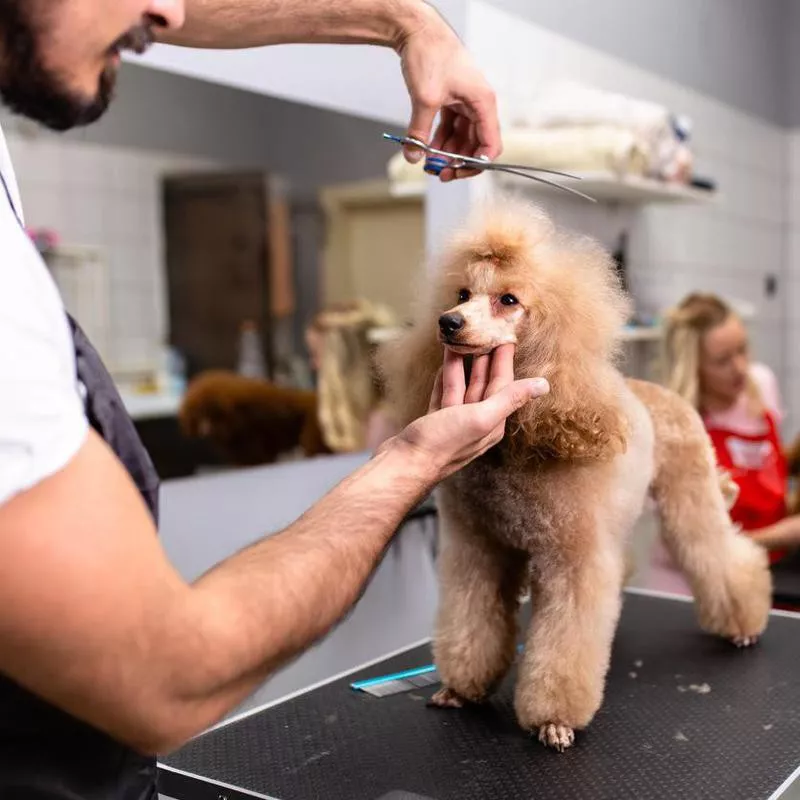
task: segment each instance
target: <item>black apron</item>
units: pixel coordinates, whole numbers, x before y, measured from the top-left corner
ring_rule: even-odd
[[[0,674],[0,798],[12,800],[157,800],[155,758],[141,755],[98,730],[52,706]],[[106,442],[123,464],[136,485],[157,525],[159,478],[109,374],[79,325],[67,314],[74,341],[78,380],[84,385],[86,414],[92,427]],[[22,224],[4,178],[0,172],[0,181],[17,220]]]

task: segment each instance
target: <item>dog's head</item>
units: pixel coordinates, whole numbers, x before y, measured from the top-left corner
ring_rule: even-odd
[[[543,376],[550,382],[551,392],[516,413],[508,430],[524,451],[559,458],[605,458],[625,448],[626,428],[618,406],[615,361],[620,345],[622,328],[631,310],[610,255],[593,240],[558,229],[544,212],[519,198],[507,196],[494,199],[478,209],[446,246],[436,273],[436,285],[427,302],[422,303],[414,327],[402,341],[393,344],[389,363],[413,359],[400,390],[408,392],[412,369],[434,371],[441,362],[442,346],[464,355],[485,355],[502,343],[515,343],[515,371],[518,378]],[[414,385],[427,389],[430,383],[417,379]]]
[[[487,353],[502,343],[516,343],[520,367],[530,360],[532,368],[557,367],[565,358],[592,359],[609,362],[615,358],[622,328],[630,313],[630,301],[621,289],[615,266],[608,253],[593,240],[558,229],[540,209],[514,197],[505,197],[479,209],[446,250],[437,288],[438,313],[437,332],[441,344],[463,354]]]
[[[509,265],[494,259],[489,255],[484,259],[464,265],[461,273],[452,275],[448,283],[445,303],[451,299],[454,303],[438,317],[438,338],[443,345],[460,354],[471,355],[487,354],[501,344],[518,342],[529,319],[534,300],[529,287],[508,269]]]

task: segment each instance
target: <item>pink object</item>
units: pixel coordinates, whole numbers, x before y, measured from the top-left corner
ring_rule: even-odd
[[[59,243],[59,238],[57,233],[51,229],[43,228],[36,228],[26,227],[26,232],[31,240],[33,241],[39,251],[45,251],[56,247]]]

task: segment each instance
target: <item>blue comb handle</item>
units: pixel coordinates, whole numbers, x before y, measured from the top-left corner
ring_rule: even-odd
[[[428,674],[436,671],[436,666],[432,664],[424,666],[368,679],[357,681],[350,684],[351,689],[358,689],[383,683],[410,678],[425,674]],[[516,649],[518,653],[522,653],[524,648],[523,644],[518,644]]]
[[[364,687],[394,680],[401,680],[407,678],[429,673],[435,671],[435,666],[429,665],[423,667],[417,668],[369,679],[358,681],[351,684],[351,688],[355,689],[359,689]]]

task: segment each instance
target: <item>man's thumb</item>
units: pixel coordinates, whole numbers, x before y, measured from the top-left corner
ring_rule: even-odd
[[[412,113],[407,133],[409,137],[419,140],[427,144],[429,141],[432,128],[438,109],[434,104],[429,104],[417,99],[413,101]],[[411,163],[418,163],[425,153],[421,149],[410,146],[405,146],[404,151],[405,158]]]
[[[485,402],[492,404],[496,400],[497,411],[508,416],[531,400],[547,394],[550,390],[549,382],[544,378],[534,378],[514,381]]]

